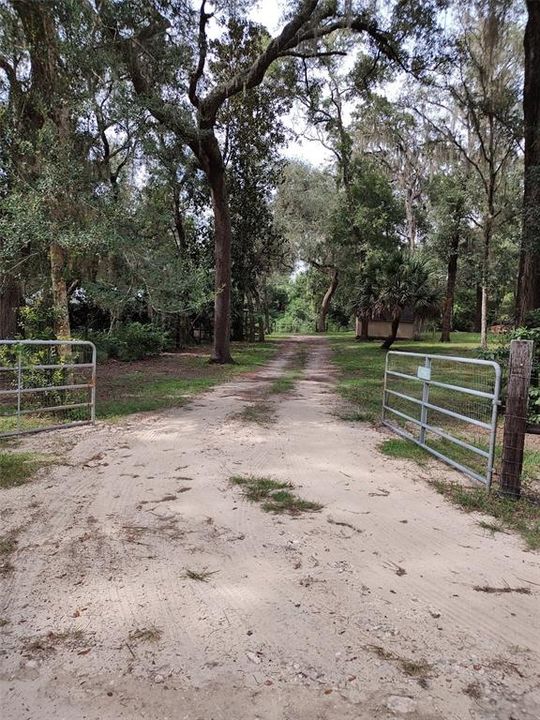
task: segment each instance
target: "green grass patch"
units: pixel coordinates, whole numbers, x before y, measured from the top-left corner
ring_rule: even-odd
[[[146,360],[133,371],[130,364],[118,363],[115,368],[116,373],[113,378],[108,377],[101,383],[98,370],[98,390],[97,415],[99,419],[115,420],[130,414],[184,406],[196,395],[206,391],[219,384],[226,382],[243,373],[251,371],[268,363],[279,349],[280,341],[270,340],[264,343],[233,343],[232,353],[236,363],[229,365],[209,364],[206,349],[202,348],[199,354],[181,354],[168,356],[169,364],[165,369],[161,363],[162,358],[154,358]]]
[[[499,521],[498,532],[502,528],[513,530],[520,534],[530,549],[535,550],[540,549],[540,503],[538,499],[525,496],[518,500],[514,500],[500,496],[495,490],[488,492],[482,488],[469,487],[459,484],[435,480],[430,483],[444,496],[467,512],[478,512],[492,517]]]
[[[232,419],[245,423],[254,423],[263,426],[268,426],[276,420],[275,410],[271,403],[263,401],[258,401],[248,405],[247,405],[240,411],[231,415]]]
[[[380,452],[390,457],[394,458],[414,460],[420,465],[425,465],[427,461],[432,458],[426,450],[412,442],[403,438],[392,438],[384,441],[377,446]]]
[[[307,512],[316,512],[322,509],[322,504],[304,500],[292,492],[293,485],[289,483],[277,481],[271,478],[252,476],[233,476],[228,480],[234,485],[241,487],[245,498],[252,502],[260,502],[264,511],[278,514],[285,513],[292,515],[297,515]]]
[[[20,452],[0,451],[0,488],[8,488],[18,486],[28,482],[39,468],[54,463],[55,459],[51,456],[43,455],[27,452]]]
[[[268,497],[273,492],[292,488],[292,484],[285,482],[280,482],[270,478],[253,476],[234,476],[230,478],[230,482],[235,485],[241,486],[245,497],[252,502],[258,502]]]
[[[320,504],[312,501],[307,501],[290,492],[285,490],[281,490],[274,493],[266,500],[262,503],[261,508],[266,512],[271,512],[276,514],[287,513],[291,515],[297,515],[308,512],[318,512],[324,507]]]
[[[296,382],[301,376],[301,372],[296,370],[292,370],[287,372],[282,376],[272,382],[268,390],[268,394],[288,394],[293,391]]]
[[[333,361],[340,370],[340,377],[337,388],[342,397],[351,405],[353,411],[358,412],[362,420],[375,422],[380,418],[381,412],[383,381],[386,352],[380,348],[381,341],[357,342],[352,332],[328,334],[333,353]],[[452,333],[452,343],[438,343],[434,337],[419,341],[397,341],[391,349],[407,352],[417,352],[431,354],[440,354],[476,357],[476,352],[481,340],[478,333]]]

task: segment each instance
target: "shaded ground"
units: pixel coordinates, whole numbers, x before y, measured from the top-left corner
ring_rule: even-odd
[[[1,577],[2,711],[6,718],[134,719],[151,718],[300,720],[378,718],[533,720],[540,715],[539,561],[514,534],[490,534],[478,525],[479,516],[462,514],[422,481],[422,477],[449,474],[442,468],[418,468],[402,461],[382,458],[376,447],[386,435],[366,425],[343,422],[338,418],[330,349],[322,338],[299,338],[284,345],[282,353],[262,371],[211,390],[183,408],[130,418],[126,422],[29,439],[23,446],[52,450],[66,458],[66,466],[45,470],[34,483],[2,491],[2,518],[11,567]],[[229,478],[250,475],[291,484],[299,498],[323,505],[322,511],[294,515],[265,512],[260,502],[249,502]],[[275,383],[293,370],[300,374],[286,393],[275,392]]]

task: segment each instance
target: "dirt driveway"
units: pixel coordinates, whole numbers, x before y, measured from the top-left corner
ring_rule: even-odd
[[[478,527],[477,519],[450,506],[421,479],[427,471],[382,457],[375,448],[385,436],[366,425],[346,423],[336,418],[329,349],[324,340],[311,338],[287,343],[283,353],[259,373],[216,388],[182,409],[132,418],[126,423],[38,436],[24,442],[30,447],[54,449],[70,463],[43,471],[35,482],[2,492],[2,532],[19,529],[12,571],[1,577],[1,720],[37,719],[282,720],[406,718],[532,720],[540,717],[540,569],[537,555],[525,551],[519,538],[508,534],[490,535]],[[247,502],[228,477],[251,474],[291,482],[300,497],[323,504],[321,512],[289,516],[263,512],[259,504]],[[285,370],[299,343],[308,350],[307,365],[291,394],[271,396],[266,426],[238,417]],[[530,593],[484,593],[474,586],[529,587]]]

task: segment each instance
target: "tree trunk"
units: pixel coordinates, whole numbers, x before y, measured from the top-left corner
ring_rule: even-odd
[[[265,326],[265,330],[267,334],[272,332],[272,328],[271,324],[269,308],[268,303],[268,298],[266,278],[267,277],[263,276],[263,285],[262,283],[263,291],[263,309]]]
[[[475,289],[476,293],[475,302],[475,313],[474,320],[473,331],[479,333],[481,329],[481,317],[482,297],[482,293],[481,284],[477,283]]]
[[[381,346],[382,349],[389,349],[395,341],[397,337],[400,321],[401,311],[397,316],[393,318],[391,325],[391,333],[384,341]]]
[[[55,335],[57,339],[68,340],[71,338],[67,289],[64,275],[65,265],[65,254],[63,249],[58,243],[54,242],[50,245],[49,255],[50,259],[51,280],[53,303],[53,318]]]
[[[265,342],[265,325],[264,316],[263,314],[259,312],[257,319],[258,327],[258,340],[261,344]]]
[[[233,362],[230,351],[230,319],[231,297],[231,249],[232,233],[225,176],[225,170],[220,149],[216,138],[212,135],[203,151],[204,169],[208,179],[211,191],[214,219],[215,249],[215,288],[213,349],[210,362],[224,364]]]
[[[524,161],[524,182],[522,234],[516,303],[516,321],[518,325],[523,323],[528,312],[540,306],[540,59],[540,3],[536,0],[527,0],[528,18],[524,38],[525,64],[523,107],[524,115],[524,138],[525,142]]]
[[[365,315],[360,318],[361,325],[360,334],[357,338],[361,341],[369,341],[369,316]]]
[[[481,319],[480,334],[481,332],[480,344],[482,349],[486,350],[488,345],[487,341],[488,307],[488,288],[490,267],[490,254],[493,225],[494,210],[489,199],[490,205],[488,213],[484,223],[484,243],[482,272],[481,295]]]
[[[252,297],[249,292],[247,296],[248,320],[248,342],[255,342],[256,337],[255,316],[253,301]]]
[[[413,340],[417,341],[421,340],[421,338],[424,322],[423,318],[414,315],[413,320]]]
[[[17,331],[17,316],[19,307],[22,301],[22,293],[20,283],[16,280],[9,278],[5,278],[2,289],[0,291],[0,339],[13,339]]]
[[[323,298],[321,305],[317,326],[317,332],[326,332],[326,320],[331,301],[338,286],[339,278],[337,267],[332,270],[331,280],[330,284]]]
[[[480,345],[483,350],[487,349],[488,345],[487,340],[487,324],[488,302],[488,294],[487,285],[483,282],[481,290],[481,330]]]
[[[453,236],[451,243],[447,269],[447,279],[445,296],[442,315],[442,329],[440,342],[450,342],[450,336],[452,321],[458,262],[459,240],[459,233]]]

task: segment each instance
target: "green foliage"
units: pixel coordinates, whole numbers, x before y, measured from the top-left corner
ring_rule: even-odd
[[[168,335],[155,325],[144,325],[138,322],[133,322],[119,327],[114,331],[109,333],[103,332],[95,332],[90,334],[89,338],[97,347],[99,360],[114,359],[128,362],[158,355],[162,352],[168,341]]]
[[[502,372],[502,398],[505,398],[508,375],[508,367],[511,341],[516,339],[525,340],[532,340],[534,344],[533,368],[529,392],[528,423],[540,425],[540,326],[535,327],[523,327],[512,330],[499,336],[495,347],[485,351],[478,349],[479,358],[497,361],[501,366]],[[536,310],[530,316],[532,322],[536,322]]]

